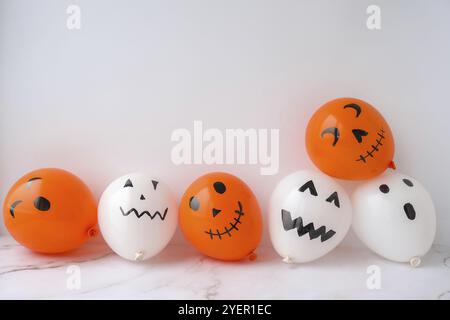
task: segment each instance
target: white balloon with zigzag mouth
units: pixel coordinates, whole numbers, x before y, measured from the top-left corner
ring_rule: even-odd
[[[321,257],[333,250],[343,239],[351,226],[352,208],[349,197],[343,188],[331,178],[321,173],[306,170],[296,172],[284,178],[276,187],[272,194],[270,204],[268,221],[271,240],[275,249],[286,263],[299,263],[312,261]]]
[[[98,217],[100,230],[105,240],[112,250],[125,259],[137,261],[145,260],[154,256],[164,249],[174,235],[178,221],[178,208],[175,198],[167,186],[158,179],[142,173],[133,173],[121,177],[112,182],[104,192],[100,200],[98,210]]]

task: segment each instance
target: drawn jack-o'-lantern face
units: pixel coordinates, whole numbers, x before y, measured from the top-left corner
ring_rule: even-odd
[[[385,171],[388,167],[395,168],[393,161],[394,149],[393,135],[389,126],[381,114],[373,107],[362,100],[351,98],[340,98],[329,102],[324,105],[314,114],[309,123],[306,132],[306,145],[309,156],[316,166],[325,173],[336,178],[352,180],[368,179],[376,176]]]
[[[321,173],[303,170],[291,174],[280,181],[274,190],[271,197],[268,215],[268,222],[271,240],[276,251],[283,257],[283,261],[300,263],[312,261],[323,256],[332,250],[343,240],[351,225],[352,207],[350,200],[345,190],[333,179]]]
[[[40,169],[27,174],[17,181],[10,190],[4,202],[4,219],[7,229],[18,242],[34,251],[45,253],[61,253],[77,248],[91,236],[96,235],[97,213],[95,199],[88,188],[79,178],[68,172],[60,169]]]
[[[429,250],[434,240],[436,231],[436,216],[433,201],[427,190],[416,179],[399,173],[390,172],[359,185],[353,193],[352,198],[354,209],[354,219],[352,227],[356,234],[371,250],[388,259],[400,262],[410,262],[412,266],[418,266],[422,258]]]
[[[112,250],[125,259],[139,261],[148,259],[159,253],[168,244],[175,232],[177,226],[178,208],[175,198],[167,185],[163,181],[144,173],[136,172],[118,178],[111,183],[102,194],[99,203],[98,212],[99,226],[103,237]]]
[[[202,253],[213,258],[224,260],[240,260],[252,253],[257,246],[261,238],[262,228],[262,220],[260,208],[255,197],[250,189],[243,181],[232,175],[224,173],[210,173],[199,178],[190,185],[183,196],[180,208],[180,227],[186,238]]]

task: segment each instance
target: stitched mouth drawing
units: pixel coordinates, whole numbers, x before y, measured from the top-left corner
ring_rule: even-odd
[[[213,240],[215,236],[216,237],[220,240],[222,240],[222,237],[228,235],[228,237],[232,237],[232,231],[236,230],[237,231],[239,230],[237,226],[239,224],[241,224],[241,218],[244,214],[242,205],[240,201],[238,201],[238,209],[233,212],[238,215],[237,216],[236,218],[235,216],[233,221],[229,223],[229,226],[224,226],[224,231],[220,231],[219,229],[216,229],[216,231],[212,231],[212,229],[208,229],[210,230],[204,232],[209,235],[211,240]],[[214,211],[215,210],[220,212],[220,210],[214,209],[212,210]],[[214,216],[214,212],[213,213]]]
[[[386,138],[384,134],[385,134],[385,131],[382,129],[377,133],[378,137],[376,140],[376,144],[375,145],[371,145],[372,149],[367,151],[366,150],[366,154],[361,154],[360,157],[355,161],[361,161],[364,163],[366,163],[368,158],[374,158],[374,153],[379,151],[379,149],[382,145],[383,146],[382,140],[383,140]]]
[[[134,208],[131,209],[125,212],[121,206],[120,209],[122,213],[123,216],[127,216],[133,213],[137,216],[136,217],[140,219],[142,216],[147,215],[152,220],[156,218],[157,216],[163,221],[165,218],[167,214],[168,210],[168,208],[165,209],[163,214],[162,214],[158,211],[156,211],[152,214],[148,212],[150,211],[143,211],[140,213]]]
[[[281,212],[281,216],[284,230],[289,231],[295,229],[297,229],[298,236],[301,237],[308,233],[311,241],[312,240],[320,237],[321,242],[324,242],[328,240],[333,237],[337,233],[331,229],[327,231],[325,226],[322,226],[316,229],[312,222],[306,225],[303,224],[303,219],[300,217],[296,218],[293,220],[290,212],[286,210],[282,209]]]

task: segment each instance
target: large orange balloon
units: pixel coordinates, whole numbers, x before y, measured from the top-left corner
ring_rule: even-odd
[[[310,158],[319,169],[330,176],[342,179],[353,180],[369,179],[381,174],[389,167],[396,169],[393,162],[394,150],[394,140],[390,127],[381,114],[372,106],[366,102],[353,98],[341,98],[330,101],[317,110],[310,120],[306,130],[306,146]]]
[[[83,244],[90,236],[94,236],[97,232],[97,218],[96,201],[87,186],[76,176],[66,171],[59,169],[41,169],[29,173],[22,177],[13,185],[4,202],[4,219],[6,227],[14,238],[24,246],[34,251],[44,253],[59,253],[72,250]]]
[[[195,246],[199,251],[208,256],[225,261],[240,260],[251,255],[261,240],[262,230],[262,220],[261,211],[255,196],[247,185],[240,179],[230,174],[217,172],[204,175],[192,183],[186,191],[181,200],[179,221],[181,229],[187,240]]]

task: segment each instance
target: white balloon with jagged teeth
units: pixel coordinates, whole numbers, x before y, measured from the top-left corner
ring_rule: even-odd
[[[398,262],[409,262],[411,266],[416,267],[420,265],[421,259],[429,250],[434,240],[436,229],[436,216],[432,199],[424,187],[415,179],[405,175],[394,172],[388,172],[381,176],[366,182],[356,188],[352,195],[352,200],[354,209],[353,228],[356,234],[368,248],[387,259]]]
[[[284,178],[276,187],[272,194],[270,204],[268,221],[271,241],[275,249],[286,263],[295,263],[308,262],[320,258],[335,248],[344,238],[350,227],[352,215],[352,206],[346,191],[331,178],[321,173],[306,170],[294,173]]]
[[[154,256],[164,249],[174,235],[178,221],[178,208],[175,198],[166,185],[158,179],[141,173],[135,173],[119,177],[109,185],[101,197],[98,209],[98,217],[100,230],[105,240],[112,250],[125,259],[136,261],[142,261]]]

